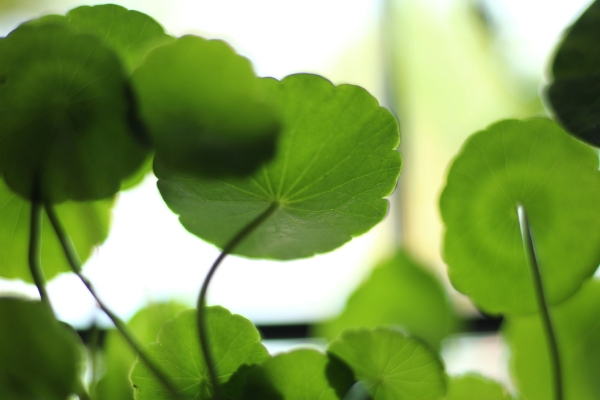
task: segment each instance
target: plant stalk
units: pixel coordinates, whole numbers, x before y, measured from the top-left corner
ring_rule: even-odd
[[[41,263],[41,234],[43,210],[41,202],[35,196],[31,204],[30,227],[30,238],[28,256],[29,267],[35,284],[39,292],[41,300],[46,305],[52,310],[51,302],[47,293],[45,283],[46,285],[45,278]]]
[[[518,212],[522,238],[530,267],[533,276],[534,290],[542,319],[542,325],[547,337],[554,387],[555,400],[563,400],[563,390],[562,373],[560,357],[556,335],[551,319],[549,310],[544,291],[543,284],[531,231],[526,211],[522,204],[518,204]]]
[[[205,360],[209,375],[210,380],[214,389],[214,399],[217,400],[221,399],[219,385],[218,375],[215,363],[210,350],[210,341],[206,322],[206,298],[208,287],[216,270],[223,260],[229,254],[249,235],[279,208],[279,203],[273,202],[265,211],[247,225],[240,231],[226,244],[221,253],[212,265],[207,274],[201,288],[197,303],[197,319],[199,340],[201,349]]]
[[[134,334],[128,327],[115,313],[111,311],[99,297],[90,281],[81,274],[81,262],[72,242],[63,227],[51,203],[46,203],[45,208],[54,230],[60,242],[71,269],[79,278],[94,298],[101,309],[111,320],[124,339],[129,345],[138,355],[140,359],[152,372],[161,382],[165,388],[178,398],[182,400],[182,396],[178,392],[176,386],[164,371],[155,363],[150,358],[146,353]]]

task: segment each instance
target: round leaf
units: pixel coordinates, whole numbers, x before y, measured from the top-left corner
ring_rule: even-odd
[[[460,291],[470,296],[477,305],[487,312],[513,314],[537,311],[531,274],[522,241],[517,210],[519,203],[526,209],[548,304],[555,304],[564,300],[574,293],[586,279],[593,274],[600,262],[600,174],[598,170],[598,159],[592,149],[568,136],[553,122],[543,119],[534,119],[526,121],[507,120],[497,123],[470,137],[453,163],[440,202],[441,213],[446,227],[444,242],[444,256],[452,283]]]
[[[29,282],[33,282],[28,262],[28,253],[30,233],[30,215],[31,203],[10,191],[0,178],[0,244],[0,276],[11,279],[16,278]],[[111,208],[115,200],[111,198],[94,202],[65,202],[56,206],[55,210],[65,229],[68,233],[82,262],[86,261],[91,255],[94,248],[102,243],[107,238],[110,222]],[[41,260],[46,279],[51,279],[59,273],[72,271],[66,259],[61,245],[45,212],[42,223]]]
[[[190,398],[201,400],[211,398],[212,391],[207,369],[198,342],[197,323],[195,310],[181,312],[176,318],[165,322],[158,336],[158,342],[147,346],[148,354],[169,374],[180,389],[180,393]],[[268,353],[260,341],[260,335],[252,323],[239,315],[233,315],[223,307],[210,307],[207,311],[207,324],[212,352],[221,382],[226,382],[242,364],[254,364],[268,358]],[[131,373],[131,380],[135,389],[135,400],[169,399],[174,398],[144,365],[138,360]]]
[[[392,258],[375,267],[370,277],[350,297],[342,314],[332,320],[323,323],[317,327],[315,336],[331,339],[336,338],[345,328],[358,327],[373,328],[382,325],[397,325],[405,329],[411,334],[420,338],[433,348],[439,348],[441,340],[457,327],[458,321],[451,304],[440,282],[422,266],[408,256],[404,251],[400,251]]]
[[[83,349],[77,335],[58,323],[47,306],[40,302],[27,301],[14,298],[0,298],[0,374],[0,399],[34,399],[63,400],[75,391],[78,385],[78,375],[81,369]]]
[[[144,63],[133,73],[132,80],[139,98],[140,110],[154,142],[157,160],[187,174],[208,176],[235,175],[248,175],[260,164],[273,156],[275,149],[275,140],[279,131],[279,123],[273,110],[264,102],[258,86],[259,80],[254,74],[250,62],[245,58],[238,55],[225,42],[214,40],[208,41],[196,36],[184,36],[149,53]]]
[[[595,400],[600,398],[600,382],[597,375],[600,370],[600,280],[596,279],[587,282],[572,298],[552,308],[551,317],[557,338],[563,375],[564,400]],[[547,336],[543,330],[539,314],[527,316],[510,316],[504,323],[503,330],[511,352],[510,364],[516,385],[525,398],[532,400],[545,400],[553,398],[553,387],[550,362],[547,343]]]
[[[600,36],[600,2],[595,1],[569,29],[556,51],[552,66],[553,81],[546,92],[550,105],[558,119],[567,130],[579,138],[596,146],[600,146],[600,52],[598,52],[598,40]]]
[[[394,188],[400,171],[401,159],[396,149],[399,143],[398,126],[393,116],[362,88],[349,85],[334,86],[323,78],[313,75],[292,75],[279,82],[273,79],[262,80],[270,103],[278,105],[285,126],[280,138],[278,156],[248,179],[227,178],[218,180],[186,177],[156,162],[155,171],[159,179],[158,185],[164,200],[174,212],[180,215],[180,221],[189,231],[221,248],[243,228],[274,203],[278,204],[278,209],[235,249],[234,253],[250,257],[285,259],[307,257],[335,249],[356,236],[366,232],[385,217],[389,205],[383,197],[389,195]]]
[[[10,188],[27,198],[31,198],[38,184],[41,197],[54,202],[69,200],[88,200],[109,197],[118,191],[121,181],[136,171],[145,158],[146,152],[133,136],[131,122],[132,103],[127,81],[118,58],[95,38],[88,35],[77,35],[67,28],[56,25],[22,26],[0,41],[0,151],[0,171]]]
[[[478,375],[470,374],[456,377],[451,377],[448,381],[448,391],[444,400],[512,400],[513,398],[503,386],[496,382]]]
[[[446,391],[446,382],[442,363],[438,356],[427,346],[418,340],[406,336],[398,331],[388,328],[378,328],[370,330],[360,328],[346,331],[337,339],[330,343],[328,352],[348,364],[355,374],[356,379],[364,382],[373,400],[391,400],[400,399],[411,400],[415,399],[426,400],[442,399]]]

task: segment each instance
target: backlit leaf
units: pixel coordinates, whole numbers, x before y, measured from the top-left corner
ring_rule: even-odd
[[[475,374],[469,374],[465,375],[452,377],[448,380],[448,391],[444,400],[512,400],[513,398],[507,390],[499,383]]]
[[[600,368],[600,280],[594,279],[589,281],[570,299],[551,309],[551,317],[557,340],[563,374],[564,400],[595,400],[600,398],[600,382],[598,375]],[[510,316],[504,323],[503,330],[511,352],[510,363],[516,386],[527,400],[545,400],[553,398],[553,386],[547,343],[547,336],[543,330],[539,314],[525,316]]]
[[[0,276],[4,278],[17,278],[29,282],[33,282],[28,262],[28,254],[30,231],[30,221],[31,203],[10,191],[1,178],[0,181]],[[55,210],[65,229],[68,233],[82,262],[86,261],[91,255],[94,248],[102,243],[108,235],[112,207],[115,200],[111,198],[92,202],[65,202],[55,206]],[[46,278],[51,279],[59,273],[71,271],[63,252],[61,245],[44,211],[42,226],[41,261]]]
[[[186,177],[156,162],[155,172],[159,178],[158,186],[164,199],[171,209],[180,215],[180,221],[188,230],[203,239],[222,247],[244,227],[274,203],[278,204],[278,210],[237,247],[234,253],[246,256],[277,259],[289,259],[310,256],[335,249],[351,239],[367,231],[385,217],[389,204],[382,198],[390,194],[394,188],[400,171],[401,159],[396,149],[399,143],[398,126],[393,116],[362,88],[349,85],[334,86],[328,81],[318,76],[302,74],[289,76],[280,82],[273,79],[264,79],[261,84],[267,92],[270,103],[278,105],[285,126],[280,138],[278,156],[248,179],[229,178],[217,180]]]
[[[389,328],[377,328],[370,330],[361,328],[346,330],[341,336],[330,343],[328,352],[339,358],[350,366],[354,372],[356,378],[365,384],[373,400],[394,400],[398,399],[411,400],[417,399],[424,400],[442,399],[446,392],[446,381],[443,364],[434,351],[420,341],[409,337],[396,330]]]
[[[444,256],[452,283],[460,291],[470,296],[477,305],[489,313],[529,313],[537,310],[531,274],[522,242],[517,210],[521,203],[527,212],[548,304],[560,303],[574,293],[586,279],[593,274],[600,262],[600,174],[598,170],[598,158],[592,149],[567,135],[553,122],[541,118],[524,121],[508,120],[497,123],[473,135],[465,144],[450,169],[446,186],[440,200],[441,213],[446,227],[444,243]]]
[[[196,310],[183,311],[175,318],[166,322],[158,335],[158,342],[150,345],[146,348],[150,355],[173,379],[180,389],[180,393],[192,399],[210,399],[212,392],[207,369],[198,342]],[[209,307],[207,311],[207,323],[213,357],[222,383],[226,382],[242,364],[255,364],[269,357],[267,351],[260,342],[260,335],[252,323],[239,315],[233,315],[223,307]],[[162,400],[174,398],[141,362],[137,361],[131,373],[131,380],[135,389],[135,398],[139,400]]]

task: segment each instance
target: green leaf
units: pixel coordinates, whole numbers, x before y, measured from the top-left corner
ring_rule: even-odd
[[[262,81],[270,102],[279,106],[284,126],[280,139],[278,156],[248,179],[229,178],[217,180],[186,177],[157,163],[154,170],[159,178],[158,186],[165,201],[173,211],[180,215],[180,221],[188,230],[203,239],[222,247],[243,228],[274,203],[278,204],[278,210],[272,215],[235,249],[234,253],[250,257],[285,259],[307,257],[332,250],[373,227],[385,217],[389,205],[383,197],[389,195],[394,188],[400,171],[401,159],[396,149],[399,143],[398,126],[393,116],[362,88],[349,85],[334,86],[328,81],[318,76],[302,74],[289,76],[280,82],[269,78]]]
[[[600,52],[598,52],[598,39],[600,35],[600,1],[595,1],[568,30],[566,34],[556,51],[552,66],[553,83],[545,90],[551,107],[559,121],[570,133],[587,142],[596,146],[600,146]]]
[[[238,55],[225,42],[192,36],[185,36],[169,44],[160,47],[150,52],[145,61],[132,75],[133,83],[139,98],[140,110],[156,148],[156,159],[183,173],[202,176],[247,175],[263,162],[273,156],[275,149],[275,141],[280,129],[279,121],[271,107],[264,102],[259,83],[248,60]]]
[[[33,282],[28,262],[28,252],[30,236],[30,215],[31,203],[12,192],[8,188],[0,177],[0,275],[4,278],[18,278],[28,282]],[[68,233],[82,262],[86,261],[91,255],[94,248],[99,245],[106,239],[109,230],[111,211],[114,202],[112,198],[93,202],[66,202],[56,206],[55,210],[65,229]],[[51,279],[59,273],[71,271],[60,243],[47,216],[44,211],[42,226],[41,260],[46,279]]]
[[[512,400],[513,398],[503,386],[499,383],[478,375],[472,374],[452,377],[448,380],[448,391],[444,400]]]
[[[558,344],[563,374],[564,400],[595,400],[600,398],[600,382],[597,375],[600,370],[600,280],[594,279],[585,283],[579,292],[563,303],[551,308],[551,316]],[[539,314],[524,316],[511,316],[504,321],[503,330],[511,352],[510,366],[516,385],[525,398],[532,400],[546,400],[553,397],[553,388],[550,361],[548,353],[547,339]]]
[[[117,330],[110,330],[107,335],[104,345],[105,373],[96,386],[96,400],[134,400],[134,394],[129,375],[136,360],[136,355]],[[141,344],[146,345],[156,341],[159,332],[162,326],[166,321],[185,309],[183,305],[173,302],[153,304],[137,312],[128,324],[131,329],[137,336]]]
[[[148,346],[147,350],[151,358],[155,359],[159,365],[163,367],[180,389],[181,394],[194,399],[210,399],[212,391],[207,369],[198,342],[196,315],[195,309],[180,313],[175,319],[167,321],[163,326],[158,336],[158,342]],[[260,334],[250,321],[238,315],[233,315],[223,307],[209,307],[206,314],[208,331],[213,357],[222,383],[226,382],[242,364],[255,364],[269,357],[267,351],[260,342]],[[135,389],[135,398],[139,400],[168,399],[174,398],[144,365],[138,361],[132,370],[131,379]]]
[[[517,206],[521,203],[527,212],[547,301],[550,305],[561,302],[577,291],[583,281],[593,274],[600,262],[600,176],[598,170],[598,158],[592,149],[568,136],[553,122],[542,118],[524,121],[508,120],[497,123],[473,135],[465,144],[452,165],[440,202],[441,213],[446,227],[444,242],[444,256],[452,283],[460,291],[470,296],[477,306],[490,313],[516,314],[533,312],[537,310],[530,270],[522,242],[517,211]]]
[[[0,359],[0,398],[10,400],[27,399],[63,400],[75,391],[78,386],[83,353],[83,348],[76,334],[57,322],[48,307],[44,303],[11,298],[0,298]]]
[[[0,172],[11,189],[30,199],[39,180],[41,197],[54,202],[94,200],[111,196],[119,190],[120,182],[136,171],[146,156],[146,152],[133,134],[137,129],[131,117],[134,106],[126,77],[115,53],[90,35],[77,35],[67,28],[56,25],[22,26],[0,41],[0,160]]]
[[[356,379],[364,382],[370,394],[374,400],[416,399],[425,400],[442,399],[446,391],[446,384],[443,365],[437,354],[420,341],[406,336],[400,332],[393,329],[380,327],[373,330],[368,330],[363,328],[347,330],[337,339],[330,343],[328,352],[339,358],[350,366],[354,372]]]
[[[420,338],[433,348],[438,349],[443,338],[457,328],[458,321],[447,295],[440,282],[421,265],[414,260],[404,251],[399,251],[395,256],[376,266],[371,275],[350,297],[343,312],[338,317],[317,326],[315,336],[330,339],[337,337],[345,328],[362,327],[372,328],[382,325],[397,325],[405,329],[411,334]]]
[[[286,353],[277,355],[249,368],[241,368],[225,386],[227,391],[226,395],[229,399],[242,400],[249,399],[274,400],[278,399],[293,400],[315,399],[324,400],[340,400],[354,382],[352,375],[331,380],[328,375],[335,375],[337,371],[331,371],[331,362],[326,355],[315,350],[301,349]]]

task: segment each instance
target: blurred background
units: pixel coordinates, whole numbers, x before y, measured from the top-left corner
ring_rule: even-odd
[[[398,189],[392,197],[389,217],[376,228],[332,253],[292,262],[275,262],[229,257],[217,273],[210,290],[209,303],[222,305],[262,325],[302,324],[320,327],[315,332],[326,332],[329,325],[320,323],[342,313],[349,295],[370,276],[373,267],[394,255],[400,246],[446,289],[455,313],[471,318],[477,314],[471,304],[449,286],[440,253],[443,231],[437,205],[448,165],[466,137],[499,119],[528,117],[544,113],[539,94],[543,87],[546,66],[562,31],[587,7],[591,0],[554,1],[532,0],[314,0],[295,1],[267,0],[133,0],[113,2],[151,15],[172,35],[194,34],[213,39],[224,39],[252,62],[258,75],[280,78],[298,72],[318,73],[337,83],[350,83],[364,87],[400,118],[404,166]],[[219,251],[185,231],[159,197],[155,178],[148,176],[140,186],[120,194],[114,211],[111,234],[86,265],[85,274],[93,281],[101,297],[124,319],[128,319],[139,309],[149,303],[173,299],[193,307],[204,275]],[[504,348],[497,334],[457,334],[441,344],[450,373],[474,369],[507,382]],[[59,317],[82,330],[95,323],[109,326],[78,279],[65,273],[49,283],[48,290]],[[50,13],[64,14],[73,7],[104,2],[67,0],[0,0],[0,34],[4,36],[21,22]],[[19,292],[36,298],[36,288],[17,281],[0,280],[0,293]],[[288,344],[274,343],[272,348],[284,348]]]

